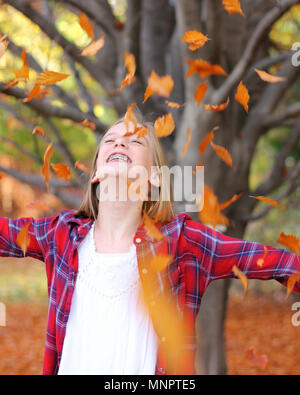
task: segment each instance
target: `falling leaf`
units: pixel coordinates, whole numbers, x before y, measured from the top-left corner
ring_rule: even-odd
[[[236,101],[240,103],[244,108],[247,113],[248,113],[248,105],[250,98],[248,90],[246,86],[241,81],[237,89],[235,96]]]
[[[211,75],[222,75],[226,76],[228,75],[226,71],[219,65],[215,64],[211,64],[210,62],[200,59],[196,60],[188,60],[185,62],[189,65],[189,69],[187,72],[186,77],[188,77],[194,74],[195,73],[199,73],[199,75],[203,78],[205,78]]]
[[[31,224],[30,222],[28,223],[22,227],[17,236],[16,241],[16,243],[22,250],[25,257],[26,253],[28,247],[30,243],[29,228]]]
[[[187,140],[183,147],[183,154],[181,158],[185,157],[187,153],[190,143],[191,139],[191,131],[189,127],[187,130]]]
[[[151,260],[150,264],[153,270],[156,271],[160,272],[164,270],[172,261],[173,260],[173,256],[166,254],[158,254]]]
[[[227,217],[221,213],[220,206],[217,196],[214,193],[213,189],[208,186],[209,185],[204,184],[204,197],[203,201],[204,203],[202,208],[199,212],[199,217],[201,221],[204,225],[211,225],[214,229],[218,224],[227,226],[230,223]]]
[[[37,126],[36,126],[32,132],[33,135],[40,135],[44,138],[45,137],[45,133],[43,129],[41,127]]]
[[[85,14],[81,12],[78,13],[79,17],[79,23],[82,28],[88,35],[93,41],[94,39],[94,28],[92,24],[86,14]]]
[[[289,278],[287,282],[287,290],[286,297],[288,297],[293,290],[297,281],[300,279],[300,272],[295,272],[297,273],[292,274]]]
[[[26,98],[21,101],[26,102],[28,102],[34,98],[41,99],[44,95],[48,93],[46,90],[41,88],[40,85],[36,84],[35,84],[33,88],[28,95],[27,98]]]
[[[52,154],[52,147],[53,143],[50,143],[47,147],[45,152],[44,155],[44,161],[42,169],[42,175],[44,176],[47,189],[49,189],[49,180],[50,162],[50,158]]]
[[[129,106],[128,107],[123,119],[126,128],[126,132],[125,136],[129,134],[127,133],[131,133],[134,134],[136,130],[137,126],[137,120],[133,110],[136,105],[136,103],[134,103]],[[132,122],[133,126],[133,132],[130,132],[130,122]]]
[[[158,228],[153,220],[145,213],[144,212],[143,220],[145,229],[148,235],[156,240],[161,240],[165,238],[164,236]]]
[[[201,102],[202,101],[206,93],[208,88],[207,87],[207,83],[205,82],[202,83],[197,86],[194,96],[196,102],[199,107]]]
[[[37,77],[36,81],[36,85],[51,85],[63,80],[70,76],[71,75],[67,74],[51,71],[44,71]]]
[[[200,32],[196,30],[190,30],[186,32],[185,33],[182,37],[182,41],[187,42],[185,43],[190,43],[189,48],[189,49],[193,51],[198,49],[199,48],[203,47],[206,43],[206,42],[210,40],[209,38]]]
[[[196,168],[204,165],[201,163],[203,162],[199,161],[198,162],[196,166],[193,170],[193,175],[196,175],[196,173],[199,169]]]
[[[75,169],[76,168],[88,174],[89,174],[90,171],[88,167],[83,163],[77,160],[75,163],[74,167],[75,165]]]
[[[137,128],[136,127],[137,138],[139,138],[143,137],[147,134],[149,133],[149,127],[146,127],[142,126]]]
[[[80,55],[83,56],[90,56],[94,55],[104,46],[105,42],[105,34],[102,34],[102,35],[99,39],[95,40],[88,46],[81,51]]]
[[[199,146],[199,150],[201,154],[202,155],[203,155],[209,143],[213,140],[214,136],[214,132],[220,128],[217,126],[213,128],[203,140],[200,144]]]
[[[299,254],[299,238],[297,238],[294,234],[288,235],[283,232],[281,232],[278,238],[277,242],[287,247],[297,255]]]
[[[272,199],[262,196],[255,196],[249,195],[247,196],[252,197],[265,202],[275,207],[279,207],[279,203],[276,201]]]
[[[146,89],[144,95],[144,101],[145,103],[148,99],[153,93],[149,85],[146,87]]]
[[[14,74],[15,74],[16,78],[21,79],[28,79],[29,77],[29,71],[28,62],[26,56],[26,52],[27,51],[23,50],[21,56],[22,61],[23,59],[23,65],[21,69],[17,69],[13,70]]]
[[[266,256],[268,252],[268,250],[267,246],[264,245],[264,256],[262,258],[258,259],[257,264],[257,266],[262,267]]]
[[[227,100],[225,103],[224,103],[217,105],[211,105],[205,104],[204,106],[205,110],[209,110],[217,112],[225,110],[228,106],[230,101],[229,96]]]
[[[15,86],[19,83],[19,80],[12,79],[14,80],[10,80],[5,86],[4,89],[8,89]]]
[[[244,15],[244,14],[241,8],[240,1],[238,0],[222,0],[223,2],[224,7],[226,11],[230,14],[238,13],[242,15]]]
[[[211,141],[210,143],[212,147],[215,151],[216,153],[228,166],[233,167],[232,159],[230,154],[227,149],[221,146],[222,145],[217,145],[215,144]]]
[[[287,80],[286,79],[285,77],[277,76],[272,75],[262,70],[256,69],[255,70],[259,76],[262,80],[271,83],[275,83],[283,81]]]
[[[161,117],[157,118],[154,124],[154,126],[155,132],[157,137],[164,137],[168,136],[174,131],[175,127],[175,123],[173,117],[171,113],[167,113],[169,114],[164,115]]]
[[[123,57],[124,57],[125,67],[127,68],[128,72],[122,81],[120,91],[125,87],[131,84],[136,80],[135,76],[136,68],[136,63],[134,55],[130,53],[126,52],[124,52]]]
[[[233,265],[232,270],[235,275],[239,278],[244,288],[244,293],[246,293],[248,288],[248,279],[244,273],[235,265]]]
[[[52,167],[55,172],[59,177],[64,179],[69,182],[71,181],[71,177],[70,170],[68,166],[64,164],[59,163],[57,164],[51,164]]]
[[[148,84],[149,88],[148,95],[151,91],[151,94],[156,94],[160,96],[167,97],[169,97],[171,92],[172,91],[174,86],[174,82],[171,76],[169,75],[163,76],[161,77],[156,74],[154,70],[152,70],[151,74],[148,79]]]
[[[266,354],[257,354],[252,347],[251,349],[247,349],[245,353],[246,355],[247,360],[253,364],[253,365],[258,367],[259,368],[263,371],[265,371],[267,368],[269,362],[268,358]]]
[[[165,102],[169,107],[174,108],[178,108],[176,109],[183,107],[184,105],[185,104],[180,104],[176,102],[172,102],[167,100]]]
[[[234,194],[232,198],[226,201],[221,204],[220,205],[220,210],[223,210],[231,204],[240,198],[243,194],[244,193],[240,193],[238,194]]]
[[[88,119],[84,119],[81,123],[84,127],[85,126],[89,127],[94,130],[95,130],[96,126],[95,123],[91,122],[88,121]]]

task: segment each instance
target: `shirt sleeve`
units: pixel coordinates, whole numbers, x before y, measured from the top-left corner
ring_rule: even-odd
[[[50,238],[56,221],[59,216],[53,216],[39,219],[35,219],[31,217],[27,217],[16,219],[12,219],[4,217],[0,217],[0,257],[14,257],[18,258],[29,257],[35,258],[44,261],[49,245]],[[17,243],[17,236],[21,229],[27,225],[28,227],[29,243],[25,256],[21,248]]]
[[[201,267],[202,274],[204,274],[206,283],[205,289],[212,280],[231,278],[237,278],[232,269],[234,265],[247,276],[248,279],[254,279],[267,280],[274,279],[286,286],[290,276],[297,272],[300,272],[300,256],[290,252],[284,249],[276,248],[272,246],[240,239],[225,235],[211,228],[192,220],[186,221],[185,234],[186,241],[191,245],[191,249],[196,255],[198,263]],[[300,281],[298,280],[294,287],[294,291],[300,292]],[[260,266],[258,260],[264,257],[264,263]],[[265,257],[265,245],[268,251]]]

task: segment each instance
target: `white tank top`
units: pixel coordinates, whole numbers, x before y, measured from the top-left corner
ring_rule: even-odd
[[[132,244],[130,251],[125,253],[100,253],[96,251],[94,239],[94,224],[80,245],[78,251],[78,273],[65,335],[61,361],[58,374],[75,374],[142,375],[155,374],[158,343],[151,319],[140,296],[141,286],[137,264],[136,247]]]

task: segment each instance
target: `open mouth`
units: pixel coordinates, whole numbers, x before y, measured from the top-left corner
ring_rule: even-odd
[[[127,154],[119,153],[113,153],[107,158],[106,162],[121,161],[129,163],[132,163],[132,161],[129,156],[125,155]]]

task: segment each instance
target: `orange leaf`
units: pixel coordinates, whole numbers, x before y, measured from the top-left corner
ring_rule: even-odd
[[[30,222],[28,223],[22,227],[18,234],[16,239],[16,243],[22,250],[25,257],[27,249],[30,243],[29,228],[31,224]]]
[[[277,242],[287,247],[297,255],[299,254],[299,238],[297,238],[294,234],[288,235],[283,232],[281,232],[278,238]]]
[[[233,167],[232,160],[231,156],[227,149],[219,145],[214,144],[212,141],[210,143],[213,148],[218,156],[228,165],[231,167]]]
[[[225,110],[228,106],[230,101],[229,96],[227,100],[225,103],[217,105],[211,105],[205,104],[204,106],[205,110],[209,110],[214,111],[216,112]]]
[[[144,222],[144,226],[146,231],[149,236],[154,238],[156,240],[161,240],[165,238],[165,237],[158,228],[153,220],[145,213],[143,218]]]
[[[234,194],[232,198],[226,201],[221,204],[220,205],[220,210],[223,210],[231,204],[240,198],[243,194],[242,192],[238,194]]]
[[[166,254],[157,254],[150,262],[150,264],[153,270],[156,271],[160,272],[166,268],[173,259],[173,256]]]
[[[223,4],[226,11],[230,14],[238,13],[242,15],[244,15],[242,10],[241,7],[239,0],[223,0]]]
[[[207,89],[207,84],[208,83],[204,82],[200,84],[199,84],[195,92],[194,97],[196,101],[198,106],[199,106],[204,97],[206,93],[208,88]]]
[[[44,96],[43,95],[48,93],[45,89],[41,89],[40,85],[36,84],[35,84],[33,88],[28,95],[28,97],[24,99],[21,100],[24,102],[28,102],[34,98],[35,97],[37,98],[35,99],[40,99]]]
[[[226,76],[228,75],[220,65],[215,64],[211,64],[210,62],[200,59],[196,60],[187,60],[186,63],[189,64],[190,68],[187,72],[186,77],[188,77],[195,73],[199,73],[199,75],[203,78],[205,78],[211,75],[222,75]]]
[[[193,51],[204,46],[208,40],[211,40],[206,36],[204,35],[200,32],[196,30],[190,30],[186,32],[185,33],[182,37],[182,41],[187,42],[185,43],[190,43],[189,48],[189,49]]]
[[[21,57],[23,61],[23,65],[21,69],[17,69],[13,70],[14,73],[16,77],[17,78],[22,79],[20,78],[28,79],[29,77],[29,69],[27,60],[26,55],[26,51],[23,49],[21,56]]]
[[[19,82],[19,80],[13,80],[15,79],[11,80],[5,85],[4,89],[10,89],[8,88],[12,87],[16,86]]]
[[[88,167],[83,163],[77,160],[75,163],[75,168],[76,168],[88,174],[89,174],[90,171]]]
[[[81,51],[80,55],[83,56],[90,56],[94,55],[104,46],[105,42],[105,34],[102,34],[102,35],[99,39],[95,40],[88,46]]]
[[[213,140],[214,136],[214,132],[220,128],[217,126],[213,128],[203,140],[200,144],[199,146],[199,150],[201,154],[202,155],[203,155],[209,143]]]
[[[248,288],[248,279],[244,273],[235,265],[233,265],[232,270],[235,275],[239,278],[244,288],[244,293],[246,293]]]
[[[148,86],[149,86],[152,93],[152,94],[156,94],[160,96],[167,97],[169,97],[171,92],[172,91],[174,86],[174,82],[171,76],[169,75],[163,76],[161,77],[156,74],[154,70],[152,70],[152,72],[148,79]]]
[[[173,131],[175,129],[175,125],[173,117],[171,113],[167,113],[169,114],[164,115],[161,117],[157,118],[154,124],[155,134],[156,132],[157,137],[165,137],[170,135]]]
[[[241,80],[237,89],[235,96],[236,101],[240,103],[244,108],[247,113],[248,111],[248,105],[250,98],[248,90]]]
[[[267,368],[269,362],[266,354],[256,354],[256,352],[252,348],[246,350],[246,356],[247,360],[253,364],[253,365],[258,367],[259,368],[263,371],[265,371]]]
[[[128,71],[128,72],[122,81],[120,91],[125,87],[131,84],[136,80],[135,76],[136,68],[136,64],[134,55],[128,52],[124,52],[123,56],[124,58],[125,65]]]
[[[264,260],[268,252],[267,246],[264,245],[264,252],[265,250],[264,255],[262,258],[258,259],[257,264],[257,266],[262,267],[264,262]]]
[[[67,74],[51,71],[44,71],[37,77],[36,81],[36,85],[51,85],[63,80],[70,76]]]
[[[68,181],[69,183],[71,180],[71,176],[69,167],[67,165],[58,163],[59,164],[51,164],[52,167],[55,172],[59,177],[64,179]]]
[[[93,41],[94,39],[94,28],[92,24],[86,14],[85,14],[81,12],[78,13],[79,17],[79,23],[82,28],[88,35]]]
[[[259,76],[262,80],[271,83],[275,83],[283,81],[287,80],[286,79],[285,77],[275,76],[268,73],[262,70],[256,69],[255,70]]]
[[[136,103],[133,103],[128,107],[123,119],[125,124],[126,130],[125,136],[129,134],[134,134],[136,130],[137,126],[137,120],[133,110],[136,105]],[[133,124],[133,132],[129,132],[130,126],[130,122],[134,123]]]
[[[44,130],[40,127],[38,126],[36,126],[32,132],[33,135],[41,135],[44,139],[45,134]]]
[[[146,87],[146,89],[144,95],[144,102],[148,100],[148,99],[153,93],[149,85]]]
[[[49,178],[50,162],[50,158],[52,154],[52,147],[53,143],[50,143],[47,147],[45,152],[44,155],[44,161],[42,169],[42,175],[44,176],[47,189],[49,189]]]
[[[193,170],[193,175],[196,175],[196,172],[200,169],[197,169],[197,165],[198,167],[203,166],[202,162],[200,161],[199,160],[196,166]]]
[[[229,225],[229,221],[227,217],[221,213],[220,206],[217,196],[214,193],[213,189],[208,186],[204,183],[204,203],[202,208],[199,212],[199,217],[202,223],[206,225],[211,225],[214,229],[218,224],[223,225]]]
[[[180,104],[176,102],[172,102],[167,100],[165,102],[169,107],[174,108],[180,108],[184,106],[184,104]]]
[[[91,122],[88,121],[88,119],[84,119],[81,123],[84,127],[85,126],[89,127],[94,130],[95,130],[96,126],[95,123]]]
[[[249,195],[247,196],[252,197],[265,202],[275,207],[279,207],[279,206],[278,202],[272,199],[262,196],[255,196]]]
[[[191,139],[191,131],[189,127],[187,130],[187,140],[183,147],[183,154],[181,158],[185,157],[187,153],[190,143]]]
[[[293,290],[296,283],[300,278],[300,272],[295,272],[297,273],[292,274],[289,278],[287,282],[287,290],[286,297],[288,297]]]

